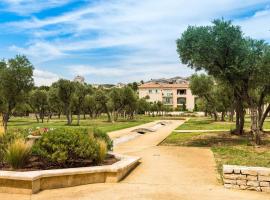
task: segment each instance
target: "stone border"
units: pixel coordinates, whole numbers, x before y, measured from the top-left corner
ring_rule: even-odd
[[[29,171],[25,172],[5,171],[0,171],[0,192],[14,193],[27,194],[33,194],[38,192],[42,190],[59,188],[75,186],[94,183],[106,183],[104,182],[112,183],[118,182],[124,178],[129,172],[139,164],[140,157],[135,157],[127,156],[113,153],[109,153],[114,156],[121,161],[119,161],[111,165],[90,167],[74,168],[61,169],[47,170]]]
[[[223,165],[223,179],[225,188],[234,189],[250,190],[254,190],[260,192],[270,192],[270,168],[260,167],[248,167],[244,166],[228,165]]]

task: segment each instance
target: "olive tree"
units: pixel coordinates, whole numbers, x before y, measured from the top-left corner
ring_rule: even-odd
[[[3,60],[0,63],[0,99],[1,105],[0,107],[3,114],[3,124],[6,132],[7,128],[8,122],[17,104],[22,102],[26,100],[26,97],[34,84],[33,79],[33,71],[34,67],[31,63],[25,56],[18,55],[14,58],[12,58],[7,61]]]

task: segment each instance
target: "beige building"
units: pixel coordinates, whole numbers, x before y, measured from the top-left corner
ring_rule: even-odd
[[[186,105],[186,109],[191,111],[194,109],[195,101],[195,97],[191,92],[188,82],[178,83],[161,83],[149,82],[139,86],[139,96],[140,98],[149,97],[148,101],[151,102],[156,102],[161,101],[163,104],[171,106],[174,108],[181,107],[182,107],[184,103]]]

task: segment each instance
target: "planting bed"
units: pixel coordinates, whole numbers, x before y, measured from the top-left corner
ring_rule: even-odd
[[[60,188],[94,183],[115,182],[119,181],[129,173],[132,169],[136,167],[139,162],[140,158],[138,157],[133,157],[110,153],[111,157],[112,156],[119,161],[109,165],[86,167],[71,168],[59,169],[44,170],[28,171],[8,171],[0,170],[0,192],[18,193],[31,194],[39,192],[40,190]]]

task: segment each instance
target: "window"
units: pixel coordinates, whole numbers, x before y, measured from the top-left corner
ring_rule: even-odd
[[[168,105],[168,104],[172,105],[173,103],[173,99],[169,97],[164,97],[163,99],[163,103]]]
[[[180,98],[177,98],[177,104],[180,105],[186,104],[186,98],[182,97],[178,97]]]
[[[173,95],[172,90],[164,90],[164,96],[168,97],[172,97]]]
[[[178,89],[177,91],[177,95],[186,95],[186,89]]]
[[[151,90],[149,90],[149,94],[152,94],[153,91]]]

